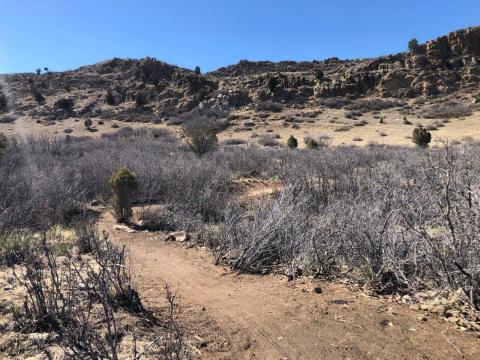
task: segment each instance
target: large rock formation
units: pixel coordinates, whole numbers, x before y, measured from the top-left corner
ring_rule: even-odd
[[[333,58],[322,61],[302,62],[287,61],[278,63],[241,61],[237,64],[203,75],[149,58],[138,60],[115,59],[71,71],[39,75],[29,74],[15,74],[5,76],[17,110],[33,116],[57,119],[72,116],[92,116],[113,117],[128,121],[160,121],[166,117],[194,110],[223,114],[229,110],[242,107],[261,108],[264,102],[296,105],[309,104],[313,106],[324,98],[345,97],[352,99],[370,96],[389,98],[408,98],[446,94],[462,90],[474,91],[480,87],[480,27],[457,31],[421,45],[412,51],[373,59],[353,60],[341,60]],[[73,108],[67,109],[59,108],[58,104],[67,101],[61,99],[68,99]],[[45,101],[37,101],[43,97]]]

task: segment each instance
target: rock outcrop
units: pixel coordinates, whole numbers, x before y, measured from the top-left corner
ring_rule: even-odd
[[[300,62],[287,61],[275,63],[266,61],[254,62],[243,60],[237,64],[203,75],[149,58],[137,60],[125,59],[115,59],[71,71],[38,75],[30,74],[14,74],[5,76],[17,110],[32,116],[59,119],[71,116],[116,118],[127,121],[158,121],[194,110],[223,115],[229,110],[244,107],[260,109],[265,101],[287,105],[317,104],[325,98],[345,97],[351,99],[373,96],[387,98],[409,98],[447,94],[462,90],[473,91],[480,88],[480,26],[454,32],[421,45],[412,51],[373,59],[351,60],[329,59],[322,61]],[[39,94],[46,100],[39,103]]]

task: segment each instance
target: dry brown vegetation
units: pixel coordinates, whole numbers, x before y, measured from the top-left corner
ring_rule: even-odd
[[[143,129],[119,132],[102,138],[68,139],[48,138],[10,139],[0,161],[1,177],[0,230],[2,234],[2,260],[6,265],[25,264],[27,277],[23,282],[28,292],[43,291],[39,284],[50,284],[48,269],[57,266],[45,243],[37,245],[14,237],[17,231],[43,232],[55,225],[73,226],[78,219],[89,215],[89,203],[108,203],[110,192],[107,183],[114,170],[127,165],[137,178],[138,188],[132,199],[135,204],[162,204],[141,213],[142,224],[153,230],[185,230],[197,234],[196,241],[211,248],[218,264],[226,264],[237,271],[252,273],[281,273],[292,279],[307,275],[329,279],[347,277],[377,294],[397,294],[414,298],[417,292],[426,289],[448,294],[458,293],[470,312],[462,312],[461,327],[478,332],[480,244],[478,232],[478,153],[476,145],[458,147],[447,144],[437,149],[413,149],[373,146],[363,149],[352,147],[322,147],[303,150],[233,147],[213,148],[200,158],[168,131]],[[269,197],[247,206],[238,201],[238,191],[234,185],[237,178],[280,179],[281,186]],[[77,265],[98,281],[97,266],[79,265],[67,255],[67,277],[74,278]],[[35,319],[44,316],[36,313],[39,301],[35,294],[25,311]],[[107,343],[93,345],[101,351],[119,344]],[[47,260],[40,262],[28,261],[32,252]],[[56,298],[73,298],[58,287]],[[104,307],[111,303],[96,294],[97,303]],[[59,319],[56,331],[69,331]],[[79,249],[91,249],[87,242]]]
[[[384,356],[386,350],[405,358],[433,352],[435,358],[452,358],[445,348],[462,358],[478,358],[480,327],[480,223],[479,87],[477,49],[467,45],[469,38],[479,34],[480,28],[465,29],[401,54],[375,59],[345,61],[334,58],[319,62],[245,62],[204,75],[148,58],[137,60],[116,59],[64,73],[2,75],[0,91],[0,276],[6,279],[6,291],[0,298],[0,354],[21,359],[32,356],[96,359],[146,358],[185,359],[191,357],[279,357],[318,358],[317,344],[327,358],[367,358]],[[364,320],[347,328],[340,326],[346,315],[328,319],[329,309],[310,296],[322,294],[321,280],[334,293],[348,284],[351,292],[375,296],[443,318],[448,326],[465,331],[451,336],[464,345],[462,349],[444,333],[429,335],[439,327],[438,322],[424,325],[419,339],[412,338],[411,313],[389,309],[392,316],[402,312],[398,329],[372,352],[367,337],[382,338],[393,323],[371,312],[380,302],[364,300],[375,323]],[[177,316],[176,297],[163,277],[187,282],[186,298],[201,308],[182,312],[190,323]],[[228,285],[219,280],[228,270],[257,277],[230,279]],[[149,270],[138,291],[131,269],[141,272],[143,264]],[[294,287],[308,281],[309,293],[299,302]],[[136,249],[136,264],[130,264],[127,243]],[[273,273],[292,285],[272,286]],[[343,337],[339,340],[319,325],[327,324]],[[351,349],[344,341],[346,333],[358,338]],[[348,301],[326,297],[331,303],[349,308]],[[286,351],[281,345],[280,327],[288,335]],[[107,230],[112,229],[125,235],[110,239]],[[266,304],[259,303],[259,292],[266,289]],[[329,351],[324,339],[341,344]],[[113,225],[108,208],[122,225]],[[197,334],[203,330],[213,339],[205,340]],[[102,234],[95,229],[94,222],[102,225]],[[237,321],[243,324],[241,329],[231,324]],[[60,232],[74,232],[69,238]]]

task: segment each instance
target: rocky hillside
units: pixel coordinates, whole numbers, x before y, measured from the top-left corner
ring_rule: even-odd
[[[180,114],[197,110],[212,115],[222,117],[230,111],[242,108],[258,111],[277,106],[294,107],[314,107],[322,105],[342,106],[342,101],[336,102],[330,98],[355,99],[367,97],[399,99],[436,96],[462,91],[473,93],[480,88],[480,26],[454,32],[419,46],[413,51],[373,59],[351,60],[328,59],[324,61],[300,62],[252,62],[244,60],[234,65],[203,75],[149,58],[134,60],[115,59],[67,72],[48,72],[40,75],[28,74],[14,74],[4,76],[3,88],[7,101],[4,111],[14,108],[17,113],[38,118],[57,120],[69,117],[90,117],[113,118],[125,121],[161,122]],[[387,104],[396,104],[396,101],[383,101]]]

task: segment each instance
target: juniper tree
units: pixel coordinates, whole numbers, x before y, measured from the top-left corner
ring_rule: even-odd
[[[431,133],[426,129],[422,127],[418,127],[413,130],[413,132],[412,141],[417,145],[421,147],[427,147],[428,145],[431,141]]]
[[[137,177],[125,167],[123,167],[114,172],[108,182],[109,187],[112,193],[111,203],[116,221],[119,223],[123,223],[128,224],[132,216],[131,197],[134,192],[138,188]]]
[[[298,142],[296,138],[292,135],[291,134],[287,141],[287,145],[290,149],[294,149],[298,147]]]

